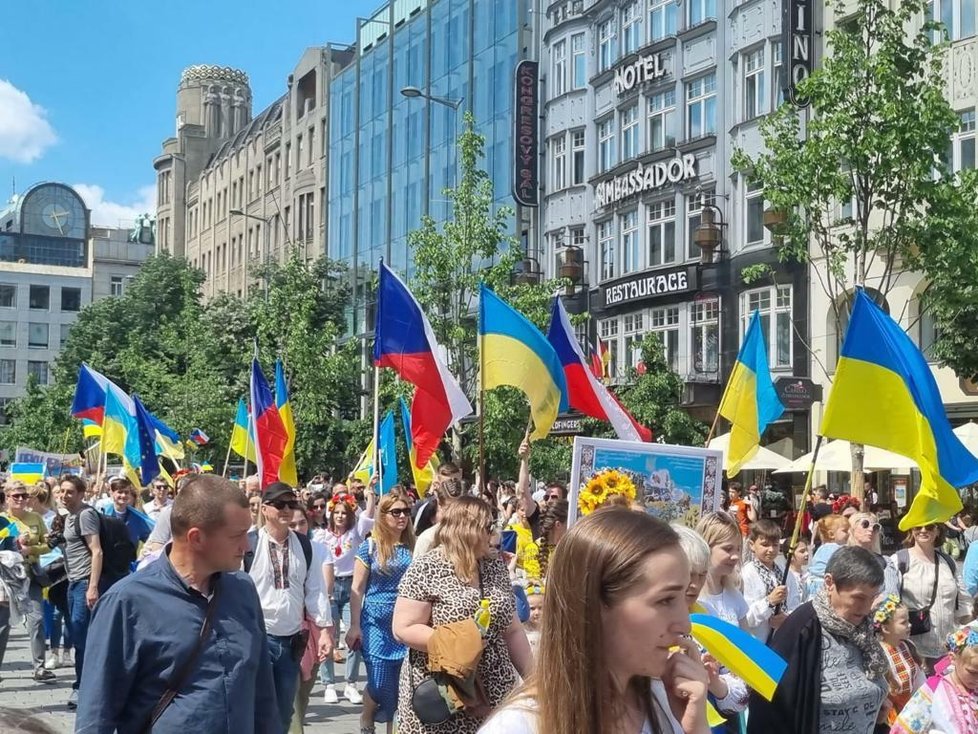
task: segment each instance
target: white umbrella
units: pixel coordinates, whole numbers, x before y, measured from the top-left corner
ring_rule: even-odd
[[[772,470],[784,468],[790,464],[790,460],[764,447],[759,447],[755,455],[747,462],[741,466],[741,470]],[[709,442],[708,449],[718,449],[724,452],[725,457],[729,450],[730,433],[726,433],[716,437]]]
[[[953,432],[959,439],[962,443],[973,455],[978,456],[978,425],[971,421],[953,430]]]
[[[816,469],[824,471],[836,471],[850,473],[852,469],[851,449],[849,441],[835,440],[823,446],[819,453]],[[878,447],[864,446],[864,470],[869,471],[880,470],[903,471],[918,468],[916,463],[910,459]],[[807,472],[810,466],[813,452],[809,452],[791,463],[788,467],[774,472],[779,473]]]

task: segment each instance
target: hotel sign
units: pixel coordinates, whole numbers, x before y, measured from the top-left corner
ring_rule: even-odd
[[[644,272],[601,287],[602,300],[604,308],[609,308],[640,301],[685,293],[696,289],[696,267],[685,267],[657,272]]]
[[[813,0],[782,0],[782,48],[787,56],[787,61],[782,72],[785,76],[782,82],[786,98],[799,107],[808,106],[808,100],[800,98],[797,93],[797,86],[813,72],[814,64],[813,7]]]
[[[662,188],[668,184],[677,184],[697,177],[696,158],[694,154],[686,154],[672,159],[647,165],[637,164],[634,170],[595,185],[595,208],[601,208],[633,195]]]
[[[666,71],[661,53],[655,53],[639,57],[636,61],[625,64],[617,68],[614,75],[614,85],[616,93],[620,96],[630,91],[637,85],[660,79],[666,75]]]
[[[538,62],[523,60],[516,67],[515,74],[514,145],[514,164],[513,195],[518,204],[528,207],[537,207],[539,203],[539,171],[538,167],[539,147],[539,75]]]

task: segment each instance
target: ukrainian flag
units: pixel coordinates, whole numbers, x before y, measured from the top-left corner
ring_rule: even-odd
[[[277,359],[275,367],[275,398],[277,407],[288,436],[288,440],[282,462],[279,468],[279,479],[293,487],[298,486],[298,481],[295,454],[295,443],[296,431],[282,361]]]
[[[568,409],[567,388],[562,364],[556,352],[545,336],[525,317],[510,307],[481,283],[479,329],[480,355],[482,368],[481,387],[485,391],[505,384],[522,390],[529,401],[534,427],[530,439],[534,440],[546,437],[559,413]]]
[[[102,427],[99,423],[83,417],[82,422],[83,438],[99,438],[102,434]]]
[[[416,451],[412,442],[410,410],[403,397],[399,399],[402,419],[405,435],[405,442],[407,447],[414,484],[420,497],[424,497],[434,478],[439,462],[437,454],[432,454],[431,458],[424,468],[418,468],[416,464]]]
[[[372,437],[366,448],[360,457],[356,466],[350,473],[349,478],[357,478],[365,484],[368,484],[373,474],[373,464],[375,453],[375,443]]]
[[[44,479],[45,463],[21,462],[15,462],[10,464],[10,479],[22,482],[27,485],[32,485]]]
[[[740,472],[741,466],[755,455],[759,447],[761,437],[768,425],[782,415],[784,408],[778,397],[770,375],[764,336],[759,312],[754,310],[742,345],[719,407],[719,414],[732,423],[725,469],[729,478]]]
[[[238,403],[236,416],[231,436],[230,447],[236,454],[257,465],[254,440],[249,429],[249,413],[244,399],[240,398]]]
[[[921,487],[908,512],[898,524],[901,530],[945,521],[963,508],[957,489],[978,482],[978,461],[952,432],[936,382],[925,358],[900,326],[860,289],[856,294],[833,385],[826,406],[821,429],[822,435],[886,449],[917,461],[921,472]]]
[[[740,678],[751,688],[770,701],[787,667],[787,663],[774,651],[763,644],[741,629],[712,616],[701,614],[690,614],[692,633],[693,638],[724,666]]]

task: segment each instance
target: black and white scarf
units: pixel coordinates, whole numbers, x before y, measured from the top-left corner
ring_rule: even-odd
[[[867,678],[885,677],[889,671],[889,658],[876,637],[872,623],[872,615],[868,616],[857,626],[841,618],[831,606],[826,588],[822,587],[811,601],[822,628],[835,636],[850,641],[862,652]]]

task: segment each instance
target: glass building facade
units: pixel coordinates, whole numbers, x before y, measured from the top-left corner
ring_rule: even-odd
[[[359,20],[356,53],[351,64],[333,77],[329,92],[327,255],[350,265],[354,286],[354,301],[347,326],[351,334],[361,334],[371,327],[367,286],[381,256],[398,271],[410,277],[412,265],[407,233],[418,228],[425,214],[443,222],[451,212],[442,190],[456,184],[456,142],[466,110],[474,115],[477,131],[485,137],[485,158],[480,165],[491,175],[497,205],[512,205],[512,117],[514,69],[520,57],[521,18],[525,17],[526,0],[393,0],[368,19]],[[400,90],[414,86],[424,94],[458,104],[458,108],[423,97],[405,97]]]

